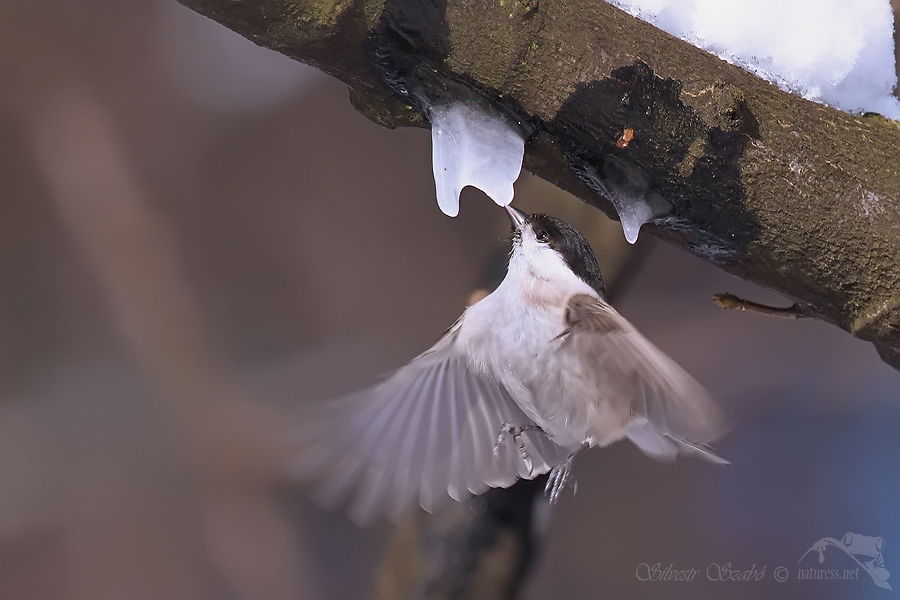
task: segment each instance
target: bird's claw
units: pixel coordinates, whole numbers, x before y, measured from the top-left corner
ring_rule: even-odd
[[[571,472],[574,455],[568,458],[562,463],[553,468],[550,473],[545,488],[545,494],[549,496],[549,504],[556,504],[561,493],[568,486],[572,487],[573,491],[573,497],[577,492],[577,481]]]
[[[533,463],[527,451],[526,447],[522,438],[522,434],[531,430],[542,430],[536,425],[519,425],[510,421],[503,424],[500,429],[498,436],[493,448],[493,452],[495,457],[499,456],[501,446],[506,435],[511,436],[516,443],[521,457],[530,476],[533,472]]]

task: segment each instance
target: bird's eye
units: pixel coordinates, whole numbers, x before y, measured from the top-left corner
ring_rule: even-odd
[[[548,231],[540,229],[535,232],[535,237],[537,241],[541,243],[545,243],[549,242],[550,237]]]

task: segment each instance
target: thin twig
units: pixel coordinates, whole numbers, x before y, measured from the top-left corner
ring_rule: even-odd
[[[739,310],[759,313],[771,316],[793,319],[805,318],[809,316],[798,303],[794,303],[790,307],[782,308],[769,306],[742,299],[731,294],[723,293],[713,295],[713,299],[714,303],[723,308],[728,309]]]

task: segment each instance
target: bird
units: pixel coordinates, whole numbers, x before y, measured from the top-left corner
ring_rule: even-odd
[[[493,292],[471,305],[432,347],[372,386],[339,399],[311,404],[295,439],[298,445],[293,472],[315,483],[314,497],[327,506],[349,499],[348,515],[363,525],[382,515],[397,522],[416,503],[431,513],[451,499],[461,501],[495,487],[509,487],[517,481],[549,473],[545,491],[554,504],[566,486],[574,487],[573,460],[586,449],[628,439],[651,458],[670,462],[679,454],[692,454],[718,464],[728,464],[707,445],[728,430],[725,416],[701,384],[647,339],[607,302],[602,277],[594,252],[582,234],[566,222],[542,213],[529,214],[507,205],[512,241],[506,276]]]

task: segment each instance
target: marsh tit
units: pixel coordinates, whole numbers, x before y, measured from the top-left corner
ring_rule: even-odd
[[[512,247],[506,276],[496,290],[468,308],[435,345],[378,384],[341,399],[320,404],[300,435],[299,474],[318,480],[317,496],[330,504],[353,493],[349,515],[362,523],[382,514],[396,520],[416,502],[431,513],[448,497],[458,500],[550,471],[547,488],[552,503],[571,480],[572,459],[587,447],[606,446],[626,437],[652,458],[672,461],[678,453],[695,454],[717,463],[726,463],[705,445],[725,433],[724,419],[704,388],[607,303],[598,263],[586,239],[568,223],[544,214],[529,215],[508,206],[513,233]]]

